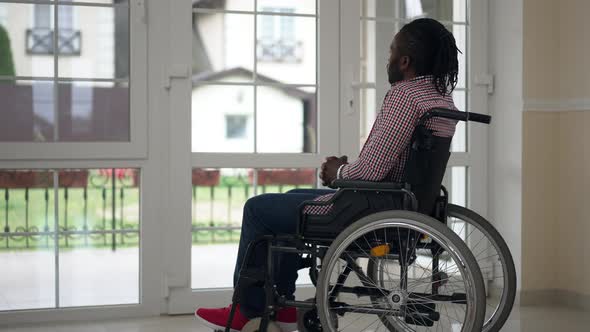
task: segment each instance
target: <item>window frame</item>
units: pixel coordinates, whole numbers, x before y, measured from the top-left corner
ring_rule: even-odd
[[[76,160],[99,159],[147,159],[148,96],[147,89],[147,33],[146,14],[144,0],[138,1],[129,1],[129,19],[130,49],[129,104],[129,141],[107,142],[0,142],[0,160]],[[54,67],[54,76],[50,77],[22,76],[17,75],[13,77],[2,76],[0,79],[20,81],[50,81],[54,83],[54,106],[56,103],[56,83],[82,82],[86,83],[99,82],[117,82],[117,78],[112,79],[66,78],[58,78],[58,71]],[[115,8],[119,4],[87,3],[64,1],[59,4],[65,6],[87,6]],[[29,2],[34,5],[41,4],[54,6],[52,11],[54,15],[59,11],[58,2],[40,0]],[[54,66],[57,67],[57,59],[54,59]],[[51,27],[59,30],[59,25]]]

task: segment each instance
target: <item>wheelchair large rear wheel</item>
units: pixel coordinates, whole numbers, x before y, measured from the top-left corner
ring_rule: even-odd
[[[434,219],[418,213],[406,211],[387,211],[368,216],[352,224],[335,239],[324,258],[317,289],[318,312],[324,331],[454,331],[481,331],[485,313],[485,290],[481,272],[471,252],[462,240],[445,225]]]
[[[512,312],[516,291],[516,273],[514,263],[509,249],[505,241],[495,228],[484,218],[472,211],[460,206],[448,204],[448,214],[447,226],[463,239],[472,252],[479,265],[487,287],[486,315],[484,324],[483,332],[499,332]]]

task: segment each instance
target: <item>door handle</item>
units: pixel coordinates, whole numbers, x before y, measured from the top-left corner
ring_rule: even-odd
[[[163,85],[165,89],[169,90],[171,87],[171,81],[174,79],[186,79],[190,77],[190,73],[191,71],[190,66],[179,64],[175,64],[171,66],[170,70],[164,80],[164,84]]]

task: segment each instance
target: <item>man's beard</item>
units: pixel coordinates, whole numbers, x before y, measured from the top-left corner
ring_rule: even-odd
[[[394,62],[389,63],[387,67],[388,75],[388,79],[390,84],[393,84],[403,80],[404,79],[403,74],[399,69],[399,65],[397,60],[392,61]]]

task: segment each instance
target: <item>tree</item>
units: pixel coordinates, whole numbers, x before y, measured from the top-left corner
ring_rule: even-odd
[[[15,71],[13,59],[11,51],[10,40],[8,33],[4,27],[0,24],[0,76],[15,76]]]

